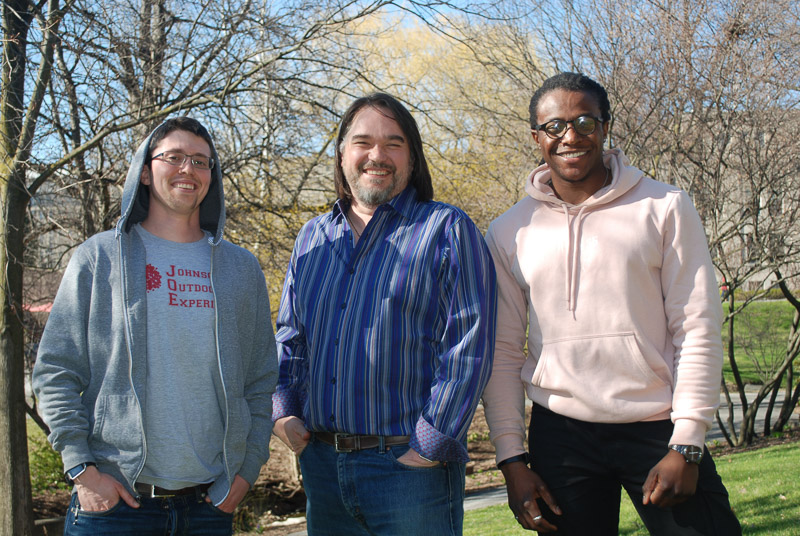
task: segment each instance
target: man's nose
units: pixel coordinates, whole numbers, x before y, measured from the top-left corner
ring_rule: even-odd
[[[370,148],[369,155],[369,159],[376,161],[382,161],[385,156],[384,149],[378,144],[376,144]]]
[[[565,131],[561,139],[568,142],[572,142],[581,137],[582,137],[575,129],[573,123],[568,123]]]
[[[188,173],[194,171],[194,166],[193,166],[191,158],[187,157],[186,157],[183,162],[179,167],[180,171],[183,172]]]

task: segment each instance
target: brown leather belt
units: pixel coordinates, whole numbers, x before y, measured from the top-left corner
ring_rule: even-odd
[[[135,491],[142,496],[148,498],[166,498],[178,496],[190,495],[194,494],[199,496],[205,493],[210,488],[211,483],[204,484],[173,490],[159,487],[154,485],[137,482],[134,486]]]
[[[314,437],[326,443],[334,446],[337,453],[345,453],[384,446],[404,445],[409,443],[410,439],[410,435],[400,436],[355,435],[343,433],[314,432]]]

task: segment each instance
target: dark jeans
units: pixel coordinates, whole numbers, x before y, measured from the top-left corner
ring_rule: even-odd
[[[542,477],[554,495],[564,515],[554,515],[541,500],[543,515],[560,529],[555,534],[563,536],[618,535],[621,488],[625,489],[651,535],[678,536],[698,535],[735,536],[741,534],[741,528],[729,504],[727,492],[706,449],[700,468],[696,493],[691,499],[674,507],[664,509],[642,503],[642,488],[649,472],[666,454],[673,427],[670,420],[621,424],[589,423],[561,416],[534,405],[529,432],[529,449],[532,455],[532,469]]]
[[[170,498],[141,498],[141,507],[134,509],[121,500],[107,512],[87,512],[80,509],[77,493],[73,493],[65,522],[64,536],[174,536],[178,535],[217,536],[228,536],[232,534],[233,515],[223,512],[206,502],[202,496],[188,495]]]
[[[409,467],[396,460],[410,449],[407,445],[385,447],[383,453],[376,448],[347,453],[337,453],[333,446],[313,438],[301,455],[300,461],[307,501],[307,527],[309,536],[460,536],[462,532],[465,479],[465,464],[449,463],[427,468]]]

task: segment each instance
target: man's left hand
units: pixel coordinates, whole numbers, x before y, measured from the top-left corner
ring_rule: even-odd
[[[668,508],[683,502],[695,494],[699,473],[699,465],[694,463],[687,463],[683,455],[673,450],[669,450],[667,454],[650,471],[643,487],[643,504],[652,504],[661,508]]]
[[[237,474],[235,477],[227,497],[217,508],[222,511],[227,513],[232,514],[249,490],[250,486],[247,481]],[[206,496],[206,502],[211,503],[210,497]]]
[[[433,467],[441,463],[437,461],[430,461],[423,459],[412,447],[406,452],[402,456],[396,460],[404,465],[416,467]]]

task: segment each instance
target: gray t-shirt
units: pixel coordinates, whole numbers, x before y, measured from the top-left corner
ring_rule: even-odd
[[[223,474],[223,450],[224,420],[216,392],[220,380],[215,339],[215,306],[210,277],[211,261],[211,247],[206,238],[193,243],[177,243],[162,239],[135,225],[146,247],[147,293],[147,375],[144,420],[146,451],[145,465],[138,481],[170,489],[176,489],[213,481]]]

